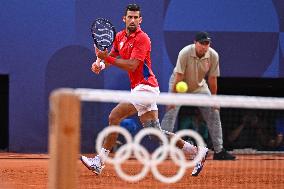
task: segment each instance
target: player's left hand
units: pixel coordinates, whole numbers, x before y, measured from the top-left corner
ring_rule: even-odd
[[[99,74],[102,69],[102,68],[98,63],[97,61],[93,63],[91,69],[94,73]]]

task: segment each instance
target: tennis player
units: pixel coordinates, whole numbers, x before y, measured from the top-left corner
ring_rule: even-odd
[[[132,93],[151,93],[158,96],[160,92],[158,82],[151,68],[151,59],[150,55],[151,51],[151,41],[147,34],[143,32],[140,26],[142,19],[140,7],[136,4],[128,4],[123,17],[123,22],[125,22],[126,28],[118,33],[115,38],[111,52],[108,54],[107,50],[103,51],[96,49],[97,56],[104,61],[105,66],[99,65],[95,63],[92,66],[92,71],[98,75],[104,67],[115,66],[128,72],[131,90]],[[112,111],[109,116],[109,126],[119,125],[122,120],[137,113],[144,128],[150,127],[158,129],[162,132],[158,117],[158,109],[156,103],[149,104],[120,102]],[[112,133],[106,137],[102,148],[98,155],[93,158],[82,156],[81,159],[85,166],[97,174],[101,173],[104,167],[104,163],[109,154],[110,151],[114,146],[119,133]],[[200,153],[202,153],[202,160],[197,163],[192,173],[193,176],[197,176],[202,169],[209,149],[205,147],[200,149]],[[198,149],[198,148],[182,140],[179,140],[176,145],[185,152],[196,154]],[[173,135],[173,133],[163,132],[169,137]]]

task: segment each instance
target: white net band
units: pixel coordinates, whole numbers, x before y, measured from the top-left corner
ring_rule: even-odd
[[[91,89],[79,88],[75,89],[75,93],[79,96],[82,101],[110,102],[116,103],[121,102],[129,101],[133,102],[148,103],[156,102],[157,104],[166,105],[177,105],[200,106],[215,106],[222,107],[239,108],[262,109],[284,109],[284,98],[272,97],[241,96],[227,95],[211,95],[213,96],[198,94],[188,94],[166,93],[160,93],[159,97],[148,93],[138,93],[133,94],[128,91],[113,90]]]

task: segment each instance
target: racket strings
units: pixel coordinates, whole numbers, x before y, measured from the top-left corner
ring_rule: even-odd
[[[115,37],[115,31],[113,25],[111,24],[106,20],[102,19],[99,19],[95,21],[95,22],[92,26],[92,35],[94,39],[96,46],[101,50],[103,50],[107,48],[112,45],[113,41]]]

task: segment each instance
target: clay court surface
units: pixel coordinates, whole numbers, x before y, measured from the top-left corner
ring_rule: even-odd
[[[211,153],[206,162],[205,167],[201,174],[197,178],[190,175],[192,169],[188,169],[185,176],[178,182],[173,184],[163,184],[156,180],[150,172],[143,180],[135,183],[128,183],[120,179],[117,175],[112,165],[108,165],[100,176],[95,175],[82,165],[78,159],[78,188],[87,189],[99,189],[122,188],[126,189],[135,188],[135,189],[142,188],[173,188],[177,189],[182,188],[190,188],[197,189],[202,188],[206,189],[215,188],[247,188],[284,189],[284,155],[238,155],[238,160],[234,161],[213,161]],[[48,155],[44,154],[22,154],[0,153],[0,189],[38,189],[47,188],[48,178]],[[159,166],[159,170],[166,175],[172,175],[178,167],[168,159]],[[123,170],[129,173],[137,173],[137,170],[141,169],[142,165],[135,160],[128,160],[123,166]]]

